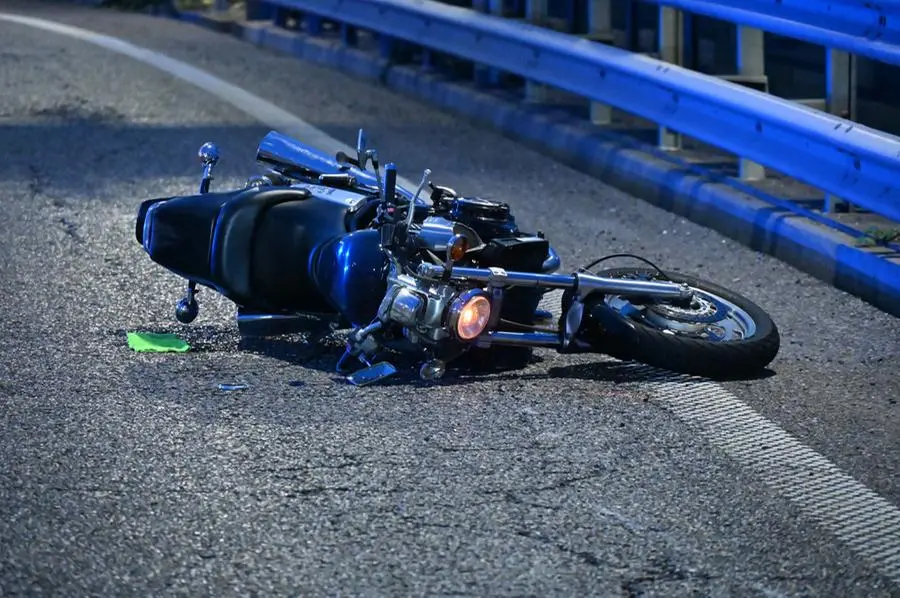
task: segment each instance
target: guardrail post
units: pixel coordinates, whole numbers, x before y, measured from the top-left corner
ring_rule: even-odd
[[[612,28],[612,0],[590,0],[588,7],[588,39],[595,42],[613,44],[614,40]],[[593,124],[603,125],[612,123],[613,110],[611,106],[596,102],[590,102],[590,117]]]
[[[247,0],[245,7],[245,16],[248,21],[253,20],[270,20],[274,18],[276,11],[276,7],[261,0]]]
[[[545,25],[548,15],[547,0],[526,0],[525,15],[528,22],[538,25]],[[546,102],[549,94],[546,86],[527,80],[525,86],[525,100],[537,103]]]
[[[312,13],[304,13],[305,25],[307,33],[314,36],[321,35],[323,28],[323,21],[321,17]]]
[[[680,10],[665,6],[659,6],[658,47],[660,60],[678,65],[683,65],[684,49],[684,39],[683,14]],[[658,132],[658,144],[661,149],[668,150],[679,150],[682,145],[682,139],[680,134],[660,125]]]
[[[392,57],[394,46],[394,42],[393,38],[385,34],[378,34],[378,42],[379,54],[382,59],[388,60]]]
[[[737,60],[738,76],[743,77],[765,77],[764,33],[762,30],[741,26],[737,26]],[[739,157],[739,178],[746,180],[760,180],[766,177],[765,167],[749,160]]]
[[[476,85],[483,86],[494,87],[498,85],[500,80],[500,73],[495,69],[476,64],[474,68],[474,76]],[[472,0],[472,8],[476,11],[493,15],[502,15],[504,7],[504,0]]]
[[[356,28],[345,23],[341,23],[340,30],[341,44],[346,47],[351,47],[356,46],[358,39],[357,30]]]
[[[856,93],[857,89],[856,80],[856,56],[840,51],[828,48],[826,52],[826,89],[825,108],[827,112],[854,121],[856,120]],[[849,203],[832,194],[826,194],[824,200],[824,211],[829,212],[848,211],[852,208]]]

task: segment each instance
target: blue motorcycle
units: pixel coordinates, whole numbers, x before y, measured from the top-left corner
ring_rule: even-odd
[[[273,130],[262,139],[255,156],[264,173],[250,178],[243,189],[210,192],[213,171],[220,157],[216,146],[208,142],[199,150],[203,173],[198,194],[145,200],[139,207],[135,236],[153,262],[188,280],[186,293],[174,312],[180,323],[190,323],[198,316],[198,286],[210,288],[236,304],[238,329],[243,336],[284,335],[307,329],[309,321],[348,331],[345,351],[335,368],[356,385],[370,384],[395,374],[403,357],[412,358],[424,380],[442,378],[450,364],[472,369],[525,367],[538,346],[566,353],[601,353],[686,374],[722,379],[756,376],[776,357],[780,342],[778,330],[768,313],[740,294],[696,277],[664,271],[640,257],[627,254],[609,255],[570,273],[559,273],[560,258],[542,233],[521,231],[508,204],[459,194],[451,188],[433,184],[427,169],[415,191],[398,185],[395,164],[380,165],[377,151],[368,147],[365,133],[360,129],[355,157],[340,151],[333,157]],[[590,272],[602,261],[628,255],[644,264]]]

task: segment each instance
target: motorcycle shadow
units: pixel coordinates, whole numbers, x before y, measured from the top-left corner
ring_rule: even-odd
[[[381,381],[379,385],[456,385],[489,381],[572,379],[601,382],[622,383],[658,382],[692,384],[709,379],[675,373],[639,363],[600,357],[593,362],[549,366],[545,369],[539,366],[548,361],[537,352],[530,357],[527,365],[489,370],[474,369],[466,360],[452,364],[442,379],[431,381],[424,381],[419,378],[415,361],[399,358],[394,364],[400,371],[391,378]],[[336,382],[345,382],[345,377],[335,371],[335,366],[343,353],[345,345],[339,335],[316,341],[311,341],[305,337],[294,339],[286,337],[243,337],[239,342],[239,349],[332,375]],[[758,375],[739,379],[743,381],[763,379],[776,375],[772,370],[766,369]]]
[[[307,336],[299,335],[295,338],[289,337],[241,337],[238,346],[238,350],[278,360],[315,371],[331,374],[334,381],[346,383],[345,374],[336,372],[336,366],[345,349],[345,340],[337,334],[323,339],[310,340]],[[522,368],[509,368],[485,371],[479,370],[464,360],[450,364],[444,377],[438,380],[426,381],[420,379],[418,373],[418,360],[413,357],[392,353],[390,361],[398,370],[397,374],[379,382],[379,386],[394,385],[458,385],[462,383],[494,379],[505,374],[515,377]],[[545,360],[537,355],[531,355],[528,365],[541,363]]]

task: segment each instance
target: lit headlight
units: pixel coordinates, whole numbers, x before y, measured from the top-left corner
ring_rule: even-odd
[[[485,329],[490,319],[491,313],[491,304],[487,295],[481,290],[474,289],[461,294],[451,305],[449,311],[449,319],[448,323],[453,333],[462,340],[471,340],[479,336]]]

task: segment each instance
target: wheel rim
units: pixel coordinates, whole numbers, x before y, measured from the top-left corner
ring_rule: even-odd
[[[690,285],[694,295],[691,306],[684,307],[663,303],[637,305],[619,295],[608,295],[604,300],[610,307],[625,316],[642,322],[669,334],[687,336],[715,342],[733,342],[743,340],[754,336],[757,328],[755,320],[744,308],[711,292]]]

